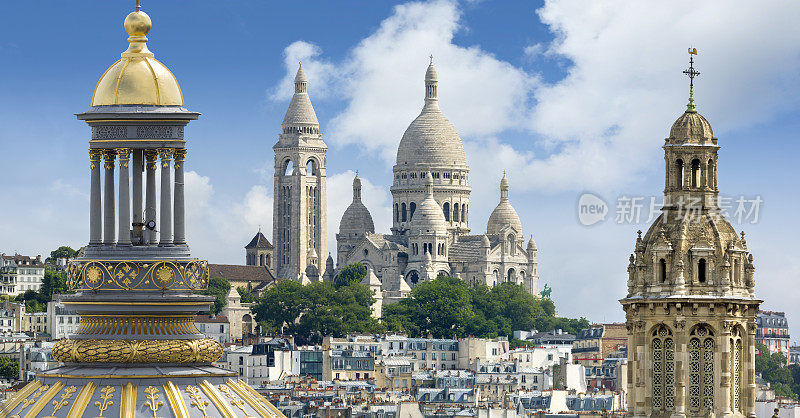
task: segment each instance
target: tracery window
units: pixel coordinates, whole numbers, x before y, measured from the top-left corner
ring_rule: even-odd
[[[714,335],[712,330],[706,325],[699,325],[692,330],[690,334],[689,347],[689,365],[688,402],[689,410],[696,413],[702,413],[713,410],[714,406]]]
[[[740,328],[737,327],[732,330],[730,342],[731,356],[731,383],[730,387],[731,393],[730,395],[731,399],[730,403],[734,412],[738,411],[743,412],[740,399],[741,399],[742,375],[743,345]]]
[[[652,371],[653,375],[652,382],[652,406],[654,411],[666,411],[674,409],[675,387],[675,363],[674,359],[675,351],[675,345],[671,330],[663,324],[654,330],[652,334],[651,354],[652,358]]]

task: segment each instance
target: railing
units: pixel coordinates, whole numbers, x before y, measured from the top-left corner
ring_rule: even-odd
[[[574,348],[572,349],[572,353],[579,353],[595,351],[599,352],[600,351],[600,347],[585,347],[583,348]]]

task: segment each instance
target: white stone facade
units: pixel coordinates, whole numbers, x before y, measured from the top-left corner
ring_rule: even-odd
[[[307,79],[300,65],[295,80],[295,92],[282,123],[282,132],[277,143],[273,147],[275,159],[273,226],[274,255],[274,269],[278,278],[288,278],[301,281],[318,280],[323,274],[321,260],[327,255],[326,158],[327,147],[319,130],[319,123],[307,92]]]
[[[469,235],[469,169],[461,140],[452,124],[446,119],[439,108],[437,95],[438,77],[432,62],[426,73],[424,106],[420,114],[408,127],[400,143],[394,168],[392,228],[390,234],[375,233],[372,217],[361,201],[360,179],[355,178],[353,202],[343,215],[337,240],[337,269],[351,263],[363,263],[371,269],[381,282],[383,303],[391,303],[407,295],[417,283],[445,275],[492,286],[507,281],[523,285],[531,294],[538,295],[538,270],[537,249],[532,237],[526,247],[520,219],[509,201],[509,183],[504,174],[501,184],[500,202],[490,217],[485,234]]]
[[[24,293],[29,290],[37,291],[40,289],[44,276],[45,268],[40,256],[33,258],[16,254],[12,256],[8,256],[4,254],[0,254],[0,294],[12,296],[16,296]]]

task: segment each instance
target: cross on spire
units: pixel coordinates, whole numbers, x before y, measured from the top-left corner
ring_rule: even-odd
[[[690,78],[690,89],[689,102],[687,105],[687,111],[695,112],[696,107],[694,103],[693,92],[693,80],[695,77],[700,75],[700,72],[694,69],[693,64],[693,56],[698,54],[696,48],[689,48],[688,52],[690,55],[690,67],[682,72]]]

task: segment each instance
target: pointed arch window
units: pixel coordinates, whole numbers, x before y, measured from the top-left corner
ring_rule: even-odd
[[[713,331],[706,325],[701,324],[693,329],[690,333],[689,348],[689,370],[688,393],[688,406],[690,411],[696,413],[705,413],[714,409],[714,348],[715,344]]]
[[[450,206],[449,202],[445,202],[443,205],[443,212],[445,220],[445,221],[449,222],[450,220]]]
[[[413,220],[414,213],[416,208],[416,204],[413,202],[411,202],[409,208],[410,206],[409,213],[409,221]]]
[[[402,222],[406,222],[407,220],[407,216],[406,203],[402,203],[401,207],[402,207],[401,211],[402,217]]]
[[[674,409],[675,387],[675,345],[672,332],[666,325],[659,325],[652,333],[651,347],[652,373],[652,407],[654,411],[668,411]]]

